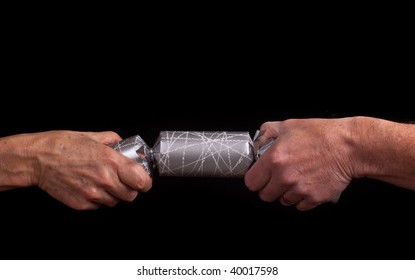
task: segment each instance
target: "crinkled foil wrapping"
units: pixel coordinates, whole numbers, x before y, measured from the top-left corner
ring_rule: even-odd
[[[262,147],[258,147],[257,141],[261,135],[258,130],[252,140],[248,132],[242,131],[161,131],[153,147],[148,146],[142,138],[138,135],[133,136],[122,140],[111,146],[116,150],[138,162],[151,176],[156,169],[160,176],[213,177],[243,177],[246,172],[254,162],[269,146],[270,142]]]

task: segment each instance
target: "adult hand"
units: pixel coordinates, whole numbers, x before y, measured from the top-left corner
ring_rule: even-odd
[[[292,119],[284,121],[266,122],[259,128],[263,134],[259,141],[261,146],[270,138],[275,138],[274,142],[268,149],[255,163],[248,171],[245,176],[245,184],[252,191],[258,191],[261,199],[265,201],[270,202],[278,199],[284,206],[295,205],[298,210],[309,210],[325,202],[337,202],[342,192],[353,178],[353,158],[350,152],[350,146],[347,142],[349,129],[345,129],[348,124],[346,119]]]
[[[36,185],[58,200],[70,207],[79,210],[90,210],[98,208],[102,205],[113,207],[121,200],[126,201],[133,201],[139,193],[148,191],[151,187],[152,182],[151,178],[143,168],[133,160],[112,149],[109,145],[122,139],[116,132],[88,132],[66,131],[60,130],[10,136],[2,139],[2,153],[8,160],[0,167],[5,179],[2,184],[3,189]]]

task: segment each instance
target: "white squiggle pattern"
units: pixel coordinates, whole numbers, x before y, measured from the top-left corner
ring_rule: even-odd
[[[252,141],[248,132],[236,132],[222,131],[218,132],[206,131],[162,131],[153,149],[154,156],[159,174],[163,176],[194,176],[201,177],[205,176],[216,177],[242,177],[253,163],[254,159],[253,152]]]

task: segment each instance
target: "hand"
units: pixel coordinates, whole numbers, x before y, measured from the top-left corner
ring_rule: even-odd
[[[53,197],[74,209],[83,210],[98,209],[101,205],[114,206],[121,200],[133,201],[139,193],[148,191],[151,187],[152,182],[150,177],[140,165],[108,146],[122,139],[115,132],[96,132],[50,131],[32,134],[31,146],[28,152],[30,156],[35,159],[35,171],[33,175],[33,184],[37,185]]]
[[[268,202],[279,200],[284,206],[295,205],[298,210],[309,210],[325,202],[337,202],[342,192],[353,178],[352,158],[346,141],[347,137],[347,119],[293,119],[285,121],[265,122],[259,130],[264,133],[260,140],[260,145],[264,144],[268,138],[276,138],[274,142],[248,171],[245,176],[245,184],[252,191],[258,191],[261,199]]]

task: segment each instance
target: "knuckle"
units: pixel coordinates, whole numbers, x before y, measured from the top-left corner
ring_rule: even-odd
[[[265,130],[272,125],[272,122],[271,121],[267,121],[265,122],[260,126],[260,130]]]
[[[285,166],[288,159],[287,155],[277,147],[270,156],[269,160],[269,164],[270,164],[272,168],[276,168],[281,166]]]
[[[100,199],[101,197],[99,189],[96,187],[89,187],[85,192],[85,198],[89,201],[95,201]]]

